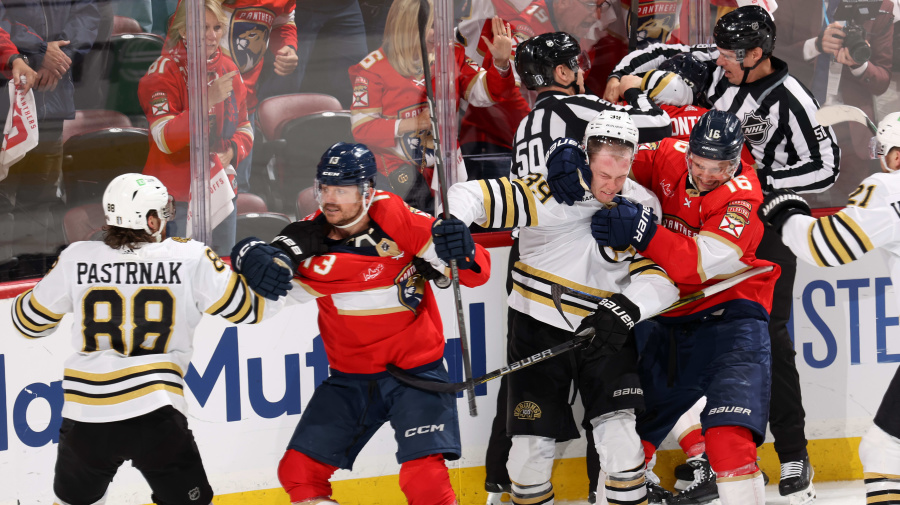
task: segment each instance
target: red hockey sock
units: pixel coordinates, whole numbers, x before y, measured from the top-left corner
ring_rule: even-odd
[[[278,477],[282,486],[289,495],[292,503],[296,503],[319,497],[327,498],[331,496],[332,490],[329,480],[338,467],[320,462],[296,450],[288,449],[278,465]]]
[[[655,453],[656,449],[650,442],[644,440],[640,440],[643,447],[645,455],[645,464],[649,464],[650,461]]]
[[[697,456],[705,451],[705,440],[702,434],[702,428],[697,428],[686,433],[679,441],[679,444],[685,454],[689,457]]]
[[[706,451],[709,462],[712,468],[717,474],[732,476],[751,474],[757,471],[756,462],[757,454],[756,445],[749,429],[738,426],[719,426],[708,429],[706,433]]]
[[[400,486],[407,499],[409,505],[452,505],[456,503],[456,497],[451,485],[447,468],[442,455],[434,454],[403,463],[400,470],[399,479]]]

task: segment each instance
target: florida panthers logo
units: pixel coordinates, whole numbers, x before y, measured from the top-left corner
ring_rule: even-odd
[[[229,48],[231,57],[243,74],[254,68],[263,58],[268,44],[271,26],[275,18],[275,14],[266,9],[258,8],[250,8],[236,10],[231,21]]]
[[[653,43],[666,43],[676,23],[677,3],[673,0],[664,1],[656,0],[649,1],[645,0],[639,0],[637,41],[639,49]],[[630,33],[630,10],[626,27]]]
[[[416,311],[424,296],[426,280],[416,272],[415,268],[410,263],[410,267],[406,269],[399,275],[395,281],[398,289],[398,302],[412,312]]]
[[[755,145],[763,144],[767,140],[769,133],[773,126],[769,118],[761,117],[752,111],[744,116],[742,124],[742,130],[747,141]]]

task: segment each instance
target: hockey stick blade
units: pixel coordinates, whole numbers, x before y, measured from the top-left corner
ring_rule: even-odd
[[[819,108],[816,112],[816,119],[822,126],[830,126],[838,123],[847,122],[856,122],[868,127],[873,134],[877,134],[877,127],[868,117],[865,112],[856,107],[845,105],[831,105]]]
[[[594,303],[597,303],[603,298],[555,283],[551,285],[551,297],[556,308],[570,328],[574,329],[574,327],[567,318],[562,307],[562,295],[567,295],[582,300]]]
[[[472,390],[478,385],[508,374],[576,348],[593,337],[593,331],[585,334],[529,357],[518,361],[479,377],[458,383],[441,383],[422,379],[403,370],[392,364],[387,365],[388,372],[399,381],[422,390],[446,393],[454,393],[465,390]],[[661,314],[723,291],[730,288],[751,277],[771,271],[774,267],[770,265],[751,269],[692,294],[681,298],[673,304],[654,315]],[[557,284],[553,284],[550,291],[558,310],[561,310],[561,295],[566,294],[586,301],[597,302],[603,298]]]

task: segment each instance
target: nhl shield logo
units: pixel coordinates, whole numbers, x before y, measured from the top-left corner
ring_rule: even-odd
[[[188,496],[191,501],[195,501],[199,499],[201,496],[201,492],[198,486],[188,491]]]
[[[742,130],[747,141],[755,145],[759,145],[764,143],[768,137],[773,125],[768,118],[764,118],[752,112],[745,115],[742,125]]]

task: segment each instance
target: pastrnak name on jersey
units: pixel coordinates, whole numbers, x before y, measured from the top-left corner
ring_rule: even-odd
[[[121,262],[98,264],[77,262],[77,284],[167,284],[181,284],[182,282],[179,271],[182,266],[182,261],[171,261],[167,262]]]

